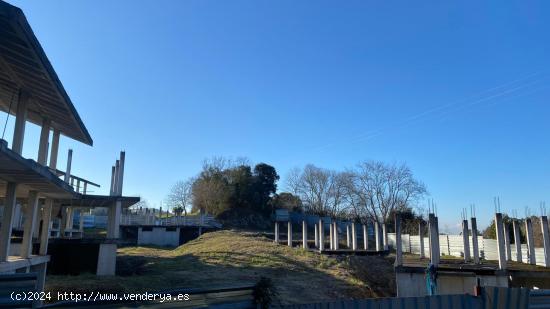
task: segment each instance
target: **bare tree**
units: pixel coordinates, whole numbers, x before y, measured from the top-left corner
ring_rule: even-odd
[[[191,206],[192,202],[192,185],[193,181],[191,179],[186,181],[179,181],[174,184],[166,198],[166,202],[169,207],[173,209],[174,213],[179,214],[183,212],[184,215],[187,215],[187,209]]]
[[[368,217],[381,223],[386,221],[391,213],[407,207],[412,207],[415,202],[427,193],[425,185],[414,178],[410,168],[404,164],[399,165],[393,164],[387,164],[377,161],[367,161],[359,163],[353,173],[353,180],[347,190],[348,200],[353,201],[354,211],[358,216]]]
[[[320,168],[310,164],[305,166],[303,170],[298,169],[294,169],[289,172],[286,182],[287,188],[293,194],[299,196],[303,203],[306,212],[322,215],[327,215],[335,217],[340,216],[345,209],[345,192],[346,188],[345,185],[347,176],[343,173]]]

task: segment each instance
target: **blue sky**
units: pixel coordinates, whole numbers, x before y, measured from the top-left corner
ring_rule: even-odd
[[[110,167],[121,149],[128,151],[124,194],[141,196],[157,206],[174,182],[197,174],[203,159],[214,156],[247,157],[253,162],[264,162],[274,165],[283,177],[290,168],[311,163],[327,168],[342,169],[368,159],[407,163],[426,185],[438,205],[442,230],[455,228],[462,208],[476,203],[481,226],[487,224],[493,212],[493,196],[500,196],[503,211],[522,210],[528,205],[537,213],[539,201],[550,199],[550,146],[548,142],[550,103],[548,3],[527,1],[451,2],[345,1],[8,1],[22,9],[96,143],[91,148],[65,138],[61,141],[60,164],[64,166],[67,147],[74,148],[73,172],[102,184],[101,192],[108,192]],[[39,129],[28,125],[24,155],[35,158]]]

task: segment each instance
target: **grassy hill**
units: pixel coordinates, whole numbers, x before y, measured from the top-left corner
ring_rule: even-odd
[[[118,249],[117,271],[121,275],[100,278],[93,275],[67,276],[48,276],[46,289],[50,291],[109,291],[128,292],[159,291],[182,287],[191,288],[214,287],[257,282],[261,276],[271,278],[278,293],[277,302],[284,303],[303,303],[338,298],[358,298],[388,296],[395,294],[393,267],[391,258],[375,257],[333,257],[320,255],[316,252],[274,244],[271,240],[259,233],[236,231],[220,231],[205,234],[193,241],[174,249],[143,247],[128,247]]]

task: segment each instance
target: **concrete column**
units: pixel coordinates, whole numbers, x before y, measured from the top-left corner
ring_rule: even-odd
[[[325,247],[324,231],[324,227],[322,219],[320,219],[319,222],[319,249],[320,251],[324,251]]]
[[[29,97],[28,93],[21,91],[19,95],[18,105],[17,106],[15,123],[14,127],[14,131],[11,149],[18,154],[21,155],[22,153],[25,131],[26,122],[27,118],[27,106],[29,101]]]
[[[388,250],[389,249],[388,238],[387,228],[386,223],[383,223],[382,226],[383,244],[384,250]]]
[[[544,259],[545,265],[546,267],[550,267],[550,236],[549,231],[548,220],[547,216],[541,216],[541,226],[543,238],[544,250],[544,255],[545,261]]]
[[[69,184],[71,173],[72,155],[73,151],[74,150],[70,149],[68,151],[67,167],[66,169],[64,181]]]
[[[513,223],[514,240],[515,244],[516,254],[516,261],[521,263],[522,261],[521,241],[520,234],[520,230],[519,223],[515,218],[512,223]]]
[[[307,224],[305,220],[303,221],[302,222],[302,229],[303,247],[304,249],[308,249],[307,232]]]
[[[507,264],[505,248],[504,234],[503,225],[502,214],[500,213],[496,213],[495,216],[495,223],[497,242],[497,247],[499,263],[499,269],[503,270],[507,268]]]
[[[274,241],[277,245],[279,242],[279,222],[275,222],[274,227],[275,231],[273,232],[275,233],[274,236]]]
[[[39,204],[38,196],[38,192],[34,191],[30,191],[28,198],[27,206],[25,210],[25,217],[24,230],[22,244],[20,254],[21,258],[28,258],[32,253],[32,249],[33,241],[32,243],[34,228],[35,230],[37,212]]]
[[[50,225],[53,200],[48,198],[45,201],[43,212],[42,228],[40,236],[40,247],[39,254],[42,255],[46,255],[47,253],[48,242],[50,233]]]
[[[287,223],[287,245],[290,247],[292,247],[293,238],[292,235],[292,223],[293,222],[289,221]]]
[[[33,234],[33,238],[38,239],[40,234],[40,223],[42,219],[42,208],[40,202],[39,203],[37,209],[36,218],[36,222],[34,228]]]
[[[394,217],[395,225],[395,233],[396,251],[395,266],[401,266],[403,263],[402,251],[401,226],[401,219],[400,215],[396,213]]]
[[[375,233],[376,252],[377,251],[382,251],[383,249],[381,241],[380,228],[379,224],[376,220],[374,223]]]
[[[50,127],[50,120],[46,118],[44,118],[42,124],[40,137],[37,161],[40,164],[45,166],[47,162],[48,148],[49,137]]]
[[[439,236],[438,229],[437,225],[438,225],[437,219],[434,214],[429,214],[429,225],[430,231],[429,229],[430,249],[430,255],[431,263],[436,266],[438,266],[440,259],[440,251]]]
[[[475,265],[480,263],[479,250],[478,241],[477,226],[477,222],[476,218],[472,217],[471,220],[471,224],[472,244],[473,257]]]
[[[333,224],[334,242],[334,248],[335,250],[339,250],[339,239],[338,226],[336,221],[335,220]]]
[[[58,151],[59,147],[60,131],[55,129],[53,130],[52,143],[50,157],[49,167],[54,170],[58,169],[57,168]]]
[[[419,222],[419,228],[418,226],[419,234],[420,252],[420,258],[425,258],[424,245],[424,239],[423,234],[424,236],[423,221]]]
[[[463,220],[462,223],[463,244],[464,256],[464,260],[465,262],[469,262],[471,258],[470,257],[469,235],[468,221],[469,220]]]
[[[314,227],[314,233],[315,247],[318,248],[319,248],[319,231],[318,224],[315,224]]]
[[[59,237],[61,238],[65,238],[65,230],[67,227],[67,221],[68,223],[67,216],[67,207],[63,206],[60,206],[61,218],[60,217],[59,230]],[[108,220],[108,227],[110,223]]]
[[[349,250],[351,247],[351,242],[350,227],[349,223],[346,223],[346,245]]]
[[[86,195],[87,193],[87,182],[84,182],[83,189],[83,194]]]
[[[356,251],[358,247],[357,242],[357,234],[356,229],[355,222],[352,222],[351,226],[352,238],[352,250]]]
[[[534,241],[533,230],[532,222],[530,218],[526,218],[525,221],[526,235],[528,250],[529,263],[532,265],[536,265],[535,245]]]
[[[362,225],[363,231],[363,244],[364,250],[368,250],[368,234],[367,225],[365,224]]]
[[[112,166],[111,183],[110,190],[110,194],[111,196],[114,195],[114,190],[116,183],[116,167],[114,166]]]
[[[440,235],[439,230],[438,218],[439,217],[435,216],[435,226],[434,224],[436,239],[437,243],[437,247],[438,261],[440,261],[441,253],[440,237],[438,236]],[[448,237],[446,237],[447,239],[448,242]],[[449,246],[446,247],[449,248]],[[450,256],[450,253],[449,254]]]
[[[83,238],[84,219],[84,208],[80,208],[79,215],[79,230],[81,234],[82,238]]]
[[[108,217],[108,221],[107,238],[116,239],[120,238],[119,237],[120,229],[119,229],[121,213],[121,207],[122,209],[121,201],[116,201],[114,205],[112,205],[109,209]]]
[[[113,195],[119,195],[118,190],[118,185],[120,173],[119,174],[120,166],[120,160],[116,160],[115,165],[115,171],[114,180],[115,178],[113,189]]]
[[[74,215],[74,208],[72,207],[67,207],[67,221],[66,228],[71,230],[73,229]]]
[[[329,226],[329,244],[330,250],[334,250],[335,246],[334,244],[334,240],[333,225],[331,221],[331,224]]]
[[[503,228],[504,236],[505,248],[507,262],[512,260],[511,250],[510,231],[509,224],[508,224],[503,221]]]
[[[16,202],[16,189],[17,185],[14,183],[8,182],[6,188],[6,193],[4,203],[4,207],[2,219],[2,223],[0,227],[0,262],[6,262],[9,255],[9,251],[12,229],[13,213],[15,208]]]
[[[36,287],[38,292],[40,292],[44,291],[45,283],[47,268],[47,263],[42,263],[32,266],[31,267],[31,271],[36,273],[37,274],[37,278]],[[35,300],[32,307],[34,308],[38,308],[42,307],[43,302],[40,300]]]
[[[118,171],[117,184],[117,191],[118,195],[122,195],[123,189],[124,168],[125,162],[125,153],[126,152],[122,151],[120,153],[120,163]]]

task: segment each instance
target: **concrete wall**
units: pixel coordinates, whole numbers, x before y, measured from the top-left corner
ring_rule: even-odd
[[[142,227],[138,227],[138,234],[137,245],[150,245],[167,246],[171,246],[175,247],[179,246],[180,241],[180,228],[173,228],[173,231],[167,231],[167,227],[148,227],[152,231],[147,231]]]
[[[472,274],[471,276],[438,274],[437,283],[437,295],[456,294],[462,294],[466,293],[473,294],[474,287],[476,284],[476,278],[480,278],[481,282],[481,286],[485,286],[508,287],[508,281],[507,277],[503,275],[501,276],[476,276]],[[397,295],[399,297],[410,297],[427,296],[425,273],[406,273],[400,272],[396,273]]]
[[[463,257],[463,240],[462,235],[440,235],[440,252],[444,255],[450,255],[459,257]],[[493,239],[485,239],[481,236],[478,236],[478,244],[481,258],[482,255],[487,260],[498,260],[497,245],[497,241]],[[419,236],[417,235],[402,234],[402,242],[403,252],[418,254],[420,253],[420,243]],[[535,248],[536,265],[546,266],[544,262],[544,248]],[[522,254],[522,260],[524,263],[528,263],[527,253],[528,249],[526,244],[521,244]],[[395,233],[388,233],[388,242],[391,247],[395,248]],[[424,237],[424,251],[426,257],[429,257],[429,241],[427,237]],[[469,237],[470,249],[470,256],[473,257],[473,248],[472,237]],[[511,249],[513,260],[515,260],[516,254],[515,246],[512,244]]]

